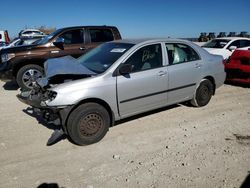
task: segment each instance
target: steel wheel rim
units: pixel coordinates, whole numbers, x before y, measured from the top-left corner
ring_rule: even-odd
[[[26,71],[25,71],[22,77],[22,81],[26,87],[31,88],[32,88],[33,84],[33,81],[34,83],[37,79],[42,77],[42,75],[41,71],[40,71],[36,69],[30,69]]]
[[[208,86],[202,86],[200,89],[199,94],[200,92],[199,97],[199,99],[203,102],[207,102],[210,98],[211,93]]]
[[[81,118],[79,123],[80,135],[86,137],[90,137],[97,134],[102,128],[104,126],[104,122],[103,119],[100,114],[95,113],[91,113]]]

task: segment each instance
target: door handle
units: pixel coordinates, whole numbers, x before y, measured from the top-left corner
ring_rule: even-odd
[[[163,76],[167,74],[167,72],[165,71],[159,71],[158,74],[158,76]]]
[[[195,68],[201,68],[201,64],[197,64],[199,63],[195,64]]]
[[[86,50],[86,48],[85,47],[81,47],[78,49],[82,50]]]
[[[53,54],[58,53],[60,52],[57,50],[55,50],[50,52]]]

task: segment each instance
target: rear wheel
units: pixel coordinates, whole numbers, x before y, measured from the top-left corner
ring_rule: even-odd
[[[193,106],[200,107],[204,106],[208,104],[214,92],[214,88],[213,85],[210,80],[206,79],[203,79],[200,83],[198,88],[197,88],[193,99],[190,101]]]
[[[34,83],[37,79],[42,77],[43,75],[43,68],[41,66],[33,64],[28,64],[30,65],[26,65],[19,69],[17,73],[16,80],[19,86],[22,90],[28,90],[32,89]]]
[[[75,143],[79,145],[86,145],[95,143],[101,140],[106,134],[109,128],[111,123],[110,120],[110,116],[107,110],[102,106],[96,103],[87,103],[81,105],[74,110],[70,115],[68,119],[67,126],[68,134],[71,140]]]

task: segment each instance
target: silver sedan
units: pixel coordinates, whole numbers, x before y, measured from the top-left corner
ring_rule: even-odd
[[[36,92],[22,93],[19,97],[22,101],[33,106],[49,116],[58,116],[57,123],[59,119],[63,132],[69,136],[75,143],[80,145],[91,144],[97,142],[103,138],[111,125],[118,120],[144,112],[181,102],[188,101],[193,105],[197,107],[201,107],[207,105],[215,91],[219,87],[224,84],[225,76],[222,56],[212,55],[200,47],[190,42],[176,39],[156,39],[152,40],[125,40],[115,41],[103,44],[84,55],[72,63],[68,62],[64,64],[61,58],[57,66],[51,66],[56,64],[57,59],[52,60],[47,62],[45,69],[46,77],[36,84],[40,89],[40,95],[37,94],[39,89],[36,88]],[[55,70],[61,70],[61,77],[65,71],[65,84],[60,78],[60,84],[56,84],[53,78],[58,75],[54,74]],[[74,66],[75,72],[70,72],[70,68]],[[59,68],[60,64],[64,66]],[[70,76],[73,76],[70,82]]]

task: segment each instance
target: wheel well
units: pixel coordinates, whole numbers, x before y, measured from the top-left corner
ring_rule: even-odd
[[[90,102],[96,103],[104,107],[108,112],[110,116],[111,126],[111,127],[113,126],[115,121],[114,114],[109,105],[103,100],[96,98],[88,98],[90,99],[85,99],[80,102],[72,108],[67,118],[66,123],[68,120],[69,115],[73,112],[72,111],[82,104]]]
[[[211,82],[213,85],[213,96],[215,94],[216,86],[214,78],[211,76],[207,76],[203,79],[208,79],[210,82],[211,80]]]
[[[21,68],[26,65],[33,64],[38,65],[42,67],[43,67],[44,61],[45,60],[32,60],[32,61],[31,60],[27,61],[21,62],[15,65],[14,64],[13,71],[13,75],[16,79],[17,73],[19,70]]]

